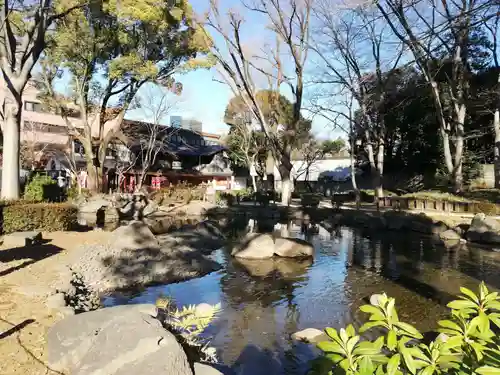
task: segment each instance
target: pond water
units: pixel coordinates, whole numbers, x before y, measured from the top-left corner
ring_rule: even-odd
[[[344,227],[335,229],[330,233],[321,227],[319,233],[313,236],[302,234],[299,227],[291,227],[294,236],[312,241],[316,252],[314,261],[300,262],[292,260],[240,262],[231,258],[225,250],[217,250],[212,256],[223,265],[224,269],[201,278],[175,284],[151,287],[139,292],[116,294],[103,298],[106,306],[133,303],[154,303],[158,297],[166,295],[173,297],[178,304],[221,303],[223,309],[219,317],[205,333],[212,338],[211,345],[217,349],[221,362],[234,368],[237,374],[259,375],[304,374],[308,368],[307,362],[318,353],[309,345],[293,342],[290,337],[292,333],[310,327],[322,329],[327,326],[339,328],[351,323],[360,326],[366,317],[356,309],[373,293],[385,292],[395,298],[400,318],[414,325],[423,332],[434,330],[437,320],[447,315],[446,303],[457,293],[461,285],[475,290],[482,279],[493,289],[500,287],[500,253],[465,246],[458,251],[450,252],[443,247],[436,246],[429,238],[406,232],[375,232]]]

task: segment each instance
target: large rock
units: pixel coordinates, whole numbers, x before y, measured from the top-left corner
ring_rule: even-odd
[[[95,214],[100,208],[105,207],[111,206],[111,202],[103,197],[99,196],[95,196],[97,197],[90,198],[87,202],[82,203],[82,204],[79,209],[80,213],[93,214]]]
[[[129,226],[117,228],[108,244],[104,245],[94,244],[85,244],[75,250],[72,254],[71,269],[81,275],[86,285],[96,292],[102,292],[113,289],[142,286],[154,283],[165,283],[176,282],[202,276],[221,268],[220,264],[211,259],[203,254],[203,238],[193,242],[181,241],[176,237],[164,236],[161,242],[152,234],[147,225],[141,222],[133,222]]]
[[[480,214],[475,215],[469,228],[466,235],[469,241],[485,243],[492,244],[500,244],[500,222],[493,218],[489,217],[482,213],[478,213]]]
[[[153,248],[159,248],[159,242],[150,229],[148,225],[140,221],[135,221],[126,226],[118,227],[113,233],[111,241],[114,247],[130,250]]]
[[[233,375],[236,373],[230,368],[222,365],[216,364],[207,364],[195,362],[193,368],[194,366],[194,375]]]
[[[462,239],[460,234],[455,231],[456,230],[450,229],[449,230],[439,233],[439,238],[444,241],[459,241]]]
[[[274,246],[274,254],[275,254],[281,257],[290,257],[294,258],[299,257],[312,257],[314,253],[314,249],[311,243],[301,239],[291,238],[276,238]]]
[[[233,249],[231,253],[234,256],[238,258],[249,259],[265,259],[273,257],[274,253],[274,237],[270,234],[250,233],[237,245]]]
[[[162,327],[159,321],[155,318],[157,309],[152,305],[133,305],[108,308],[69,317],[59,322],[48,331],[49,364],[52,370],[65,371],[74,375],[138,375],[155,375],[159,374],[172,375],[192,375],[192,371],[182,348],[173,335]]]

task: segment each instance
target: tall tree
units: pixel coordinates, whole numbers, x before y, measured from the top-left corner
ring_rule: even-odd
[[[470,50],[469,45],[474,26],[477,21],[478,11],[484,2],[476,0],[465,0],[461,2],[451,2],[432,0],[426,0],[408,3],[402,0],[386,0],[375,4],[397,38],[405,44],[411,52],[418,67],[423,74],[432,94],[438,123],[438,134],[441,139],[445,166],[451,178],[452,187],[455,192],[463,189],[463,163],[465,135],[465,124],[467,113],[467,104],[469,96],[470,80],[473,67],[470,61]],[[443,66],[443,54],[446,58],[445,71],[439,71]]]
[[[258,85],[257,78],[264,76],[267,81],[267,88],[274,92],[280,92],[285,85],[292,95],[292,120],[287,126],[287,137],[292,139],[297,131],[302,118],[301,114],[304,90],[304,71],[308,54],[311,5],[311,0],[256,0],[251,4],[243,4],[248,12],[257,18],[261,15],[267,26],[266,32],[271,40],[277,40],[273,47],[267,46],[264,57],[252,54],[244,44],[244,34],[242,30],[244,23],[243,17],[233,11],[228,11],[227,15],[221,15],[221,10],[216,0],[211,0],[211,8],[205,24],[222,38],[222,43],[214,44],[212,52],[217,61],[224,80],[232,90],[235,96],[241,97],[261,128],[266,137],[275,160],[277,161],[282,183],[282,203],[288,205],[290,201],[292,189],[292,171],[291,154],[293,146],[291,142],[281,142],[279,134],[279,106],[280,95],[271,94],[269,103],[273,109],[271,118],[266,118],[264,111],[257,98],[257,94],[263,87]],[[268,63],[264,66],[258,62],[263,60]],[[282,60],[287,57],[286,63]]]
[[[0,67],[2,71],[3,82],[7,90],[1,104],[2,129],[5,142],[3,149],[1,197],[8,199],[19,199],[19,165],[22,95],[32,71],[50,40],[52,30],[55,24],[89,1],[81,0],[5,0],[0,3]]]
[[[206,51],[207,45],[200,27],[194,25],[193,12],[187,0],[156,2],[145,0],[134,1],[127,5],[125,1],[114,0],[91,5],[74,12],[60,24],[56,31],[54,48],[50,49],[47,58],[44,62],[41,78],[44,84],[46,101],[49,105],[58,109],[67,124],[70,136],[81,142],[84,148],[88,174],[92,189],[97,192],[101,186],[103,167],[107,147],[113,139],[124,138],[121,129],[124,117],[139,89],[146,83],[156,83],[179,94],[183,86],[173,80],[174,73],[203,66],[210,67],[210,61],[196,56]],[[68,97],[62,97],[55,87],[63,68],[71,78],[71,90]],[[73,106],[74,102],[80,114],[81,127],[74,123],[68,115]]]
[[[320,93],[322,97],[316,98],[315,106],[319,110],[330,112],[343,116],[348,122],[354,119],[345,112],[346,108],[352,108],[352,102],[340,111],[330,102],[331,97],[344,97],[348,92],[359,108],[360,118],[354,123],[358,127],[354,132],[363,142],[373,178],[373,187],[378,198],[383,197],[383,183],[385,144],[387,130],[386,111],[383,105],[388,85],[392,75],[399,63],[404,51],[402,43],[395,43],[390,37],[390,29],[377,20],[377,16],[372,9],[354,4],[346,9],[340,10],[335,7],[335,2],[328,0],[317,1],[314,11],[318,26],[313,37],[313,49],[318,59],[319,67],[313,82],[321,88]],[[370,114],[370,108],[376,108]]]

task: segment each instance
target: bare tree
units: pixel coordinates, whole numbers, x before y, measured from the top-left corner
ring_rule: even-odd
[[[348,92],[342,96],[340,92],[334,97],[335,103],[330,103],[322,101],[319,104],[313,101],[312,106],[312,110],[318,115],[326,119],[333,128],[341,130],[348,137],[349,143],[350,165],[350,175],[352,187],[355,194],[356,204],[359,209],[360,202],[360,192],[356,178],[356,165],[357,157],[356,153],[357,147],[357,125],[354,110],[354,97]]]
[[[231,10],[222,16],[220,7],[216,0],[210,0],[211,8],[205,24],[222,37],[222,43],[213,45],[212,52],[218,62],[218,66],[224,81],[231,89],[234,95],[241,97],[268,140],[269,145],[275,159],[278,163],[282,182],[282,203],[288,205],[291,197],[292,183],[291,174],[292,168],[291,157],[292,145],[288,142],[281,142],[278,134],[280,113],[276,113],[272,116],[265,116],[263,109],[257,98],[258,87],[257,80],[259,76],[267,79],[267,88],[279,93],[283,85],[287,86],[293,97],[293,114],[288,135],[292,137],[302,119],[301,113],[304,87],[304,70],[308,54],[311,4],[311,0],[256,0],[251,4],[242,3],[246,10],[255,17],[262,16],[268,26],[266,31],[276,42],[274,47],[268,47],[260,54],[252,54],[244,44],[242,28],[244,24],[243,17]],[[284,56],[290,59],[291,63],[283,64]],[[279,108],[278,103],[269,103],[274,108]],[[279,101],[278,94],[275,101]],[[262,61],[266,62],[263,67]]]
[[[309,178],[313,167],[315,163],[323,158],[324,154],[319,143],[315,139],[311,139],[302,146],[298,152],[299,156],[300,163],[296,163],[294,167],[294,179],[297,180],[303,176],[306,183],[310,191],[312,191],[312,188],[309,182]]]
[[[465,125],[471,68],[469,61],[469,38],[477,11],[482,7],[481,2],[474,0],[465,0],[460,2],[431,0],[423,0],[411,2],[400,0],[387,0],[375,4],[397,38],[405,44],[412,53],[415,61],[428,83],[432,93],[439,127],[439,135],[442,141],[445,166],[451,178],[454,191],[460,191],[463,186],[463,161],[465,130]],[[439,74],[441,65],[446,62],[449,68],[444,74],[444,79],[439,79],[443,74]],[[448,60],[442,60],[443,52],[448,56]]]
[[[313,82],[322,88],[316,96],[314,105],[315,111],[323,111],[330,112],[329,117],[337,119],[339,115],[348,121],[349,135],[361,136],[374,179],[373,185],[377,199],[383,196],[383,183],[384,161],[386,130],[383,104],[388,83],[404,52],[403,43],[393,43],[388,36],[388,28],[378,22],[377,15],[363,5],[354,4],[350,7],[336,11],[332,0],[319,0],[314,9],[315,18],[319,23],[312,39],[313,50],[318,57],[319,71]],[[350,103],[343,106],[349,113],[337,110],[339,106],[328,102],[334,97],[344,97],[348,93],[356,103],[360,113],[360,121],[354,122],[353,103],[351,99],[343,100]],[[372,107],[376,111],[369,111]],[[331,116],[334,111],[335,116]]]
[[[140,110],[144,118],[148,119],[148,122],[134,123],[125,130],[125,134],[129,140],[128,145],[134,155],[134,164],[140,168],[137,190],[141,189],[145,181],[147,174],[150,170],[158,161],[158,156],[162,154],[167,154],[172,152],[171,139],[179,133],[178,130],[164,125],[164,121],[179,104],[179,100],[170,95],[158,87],[152,86],[146,92],[134,101],[133,108]],[[153,87],[161,91],[154,91]]]
[[[136,166],[138,159],[127,144],[118,144],[118,149],[115,155],[115,168],[117,180],[117,189],[120,194],[122,191],[121,187],[127,173],[133,170]]]
[[[22,139],[20,153],[20,161],[23,168],[34,170],[42,158],[49,149],[49,142],[43,142],[41,138],[41,133],[46,132],[46,125],[38,122],[29,121],[25,121],[23,125],[22,134]]]
[[[226,116],[225,122],[232,127],[226,139],[227,145],[231,154],[231,157],[236,164],[247,167],[250,172],[254,167],[256,172],[260,165],[259,160],[267,152],[265,138],[261,132],[257,132],[252,123],[253,116],[247,111],[242,111],[244,118],[229,118]],[[255,193],[257,190],[256,178],[255,173],[250,173],[252,181],[252,186]]]

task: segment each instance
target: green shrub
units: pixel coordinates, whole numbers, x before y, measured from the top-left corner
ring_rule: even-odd
[[[78,211],[77,207],[67,203],[27,203],[17,202],[3,207],[3,233],[10,233],[20,231],[29,231],[33,230],[52,231],[64,231],[73,229],[77,223],[77,217]]]
[[[36,202],[53,201],[57,201],[61,196],[61,190],[56,181],[49,176],[45,175],[36,175],[27,185],[25,189],[24,198],[28,200]]]
[[[383,375],[409,374],[416,375],[450,374],[457,375],[491,375],[500,374],[500,339],[495,333],[500,327],[500,298],[497,292],[489,292],[484,283],[480,284],[478,296],[467,288],[461,288],[462,295],[458,299],[447,304],[451,311],[451,319],[438,322],[440,335],[433,341],[426,343],[422,342],[423,336],[415,327],[399,320],[395,307],[395,300],[383,294],[371,296],[369,305],[362,306],[360,310],[369,315],[369,321],[359,329],[359,334],[372,329],[383,330],[384,334],[373,341],[363,340],[352,325],[338,331],[332,328],[324,329],[330,341],[319,342],[318,347],[324,352],[323,356],[314,361],[312,373],[316,374]]]
[[[235,195],[231,192],[220,191],[216,191],[215,200],[216,205],[220,207],[228,207],[233,206],[236,201],[237,200]]]

